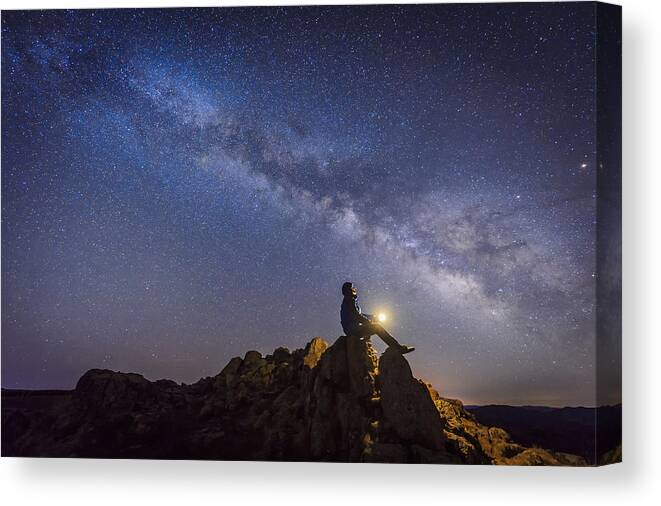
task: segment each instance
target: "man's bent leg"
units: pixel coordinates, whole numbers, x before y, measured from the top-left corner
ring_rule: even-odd
[[[362,324],[356,332],[357,337],[368,338],[374,334],[378,335],[389,347],[399,351],[402,354],[410,353],[416,349],[412,347],[402,345],[379,324],[378,323]]]
[[[376,334],[390,347],[392,347],[397,349],[401,348],[400,343],[391,335],[379,324],[371,324],[372,328],[374,332],[372,332]]]

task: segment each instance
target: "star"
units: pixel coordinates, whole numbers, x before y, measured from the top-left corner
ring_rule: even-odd
[[[596,164],[594,109],[595,9],[589,4],[563,4],[491,4],[464,4],[254,8],[3,11],[2,234],[3,388],[71,388],[87,368],[106,367],[189,383],[217,373],[231,358],[254,348],[266,354],[278,347],[301,348],[317,334],[332,342],[342,332],[338,315],[343,281],[354,281],[366,312],[388,307],[388,330],[418,348],[408,360],[447,396],[476,402],[533,403],[541,388],[530,383],[557,360],[542,389],[561,404],[593,404],[595,380],[586,349],[594,344],[594,274],[596,185],[592,173],[574,168],[581,152],[580,169]]]

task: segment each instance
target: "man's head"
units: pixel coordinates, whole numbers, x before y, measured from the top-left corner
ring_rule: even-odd
[[[356,298],[357,296],[357,291],[352,282],[345,282],[342,286],[342,293],[344,296],[348,296]]]

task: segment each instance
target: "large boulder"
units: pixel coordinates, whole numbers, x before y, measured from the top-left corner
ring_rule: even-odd
[[[372,397],[376,387],[375,382],[378,362],[376,352],[369,341],[359,339],[355,337],[340,336],[335,343],[325,351],[319,362],[319,373],[324,379],[333,383],[337,389],[347,392],[356,397]]]
[[[381,403],[385,420],[404,441],[419,444],[430,449],[439,450],[444,447],[443,424],[429,390],[425,384],[414,377],[407,360],[398,352],[389,347],[383,354],[379,362],[379,372],[381,391]]]
[[[156,384],[149,381],[140,374],[115,372],[110,370],[93,369],[86,372],[78,381],[74,394],[74,399],[87,408],[94,410],[113,411],[129,411],[139,409],[156,401],[159,394],[159,389]]]
[[[328,343],[320,337],[315,337],[305,348],[305,354],[303,358],[303,364],[310,369],[313,369],[317,364],[328,347]]]
[[[316,373],[308,399],[307,412],[310,419],[310,454],[313,459],[340,461],[359,461],[371,441],[369,437],[370,425],[374,416],[374,408],[371,401],[376,395],[377,360],[375,351],[369,342],[354,337],[340,336],[334,344],[326,349],[315,367]]]

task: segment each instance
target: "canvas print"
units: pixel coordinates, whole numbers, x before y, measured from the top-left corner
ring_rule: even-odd
[[[527,3],[2,11],[2,456],[588,466],[621,461],[621,9],[610,4]]]

